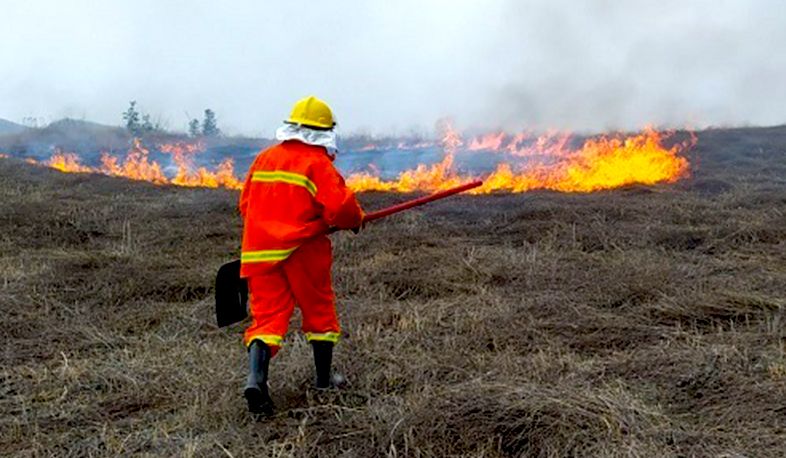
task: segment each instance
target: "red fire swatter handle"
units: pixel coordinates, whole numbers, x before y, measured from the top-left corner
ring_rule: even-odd
[[[483,184],[483,180],[479,180],[437,192],[433,194],[392,206],[382,210],[364,215],[363,224],[376,220],[381,219],[396,213],[400,212],[437,200],[472,189],[479,187]],[[328,235],[342,229],[333,227],[328,230]]]

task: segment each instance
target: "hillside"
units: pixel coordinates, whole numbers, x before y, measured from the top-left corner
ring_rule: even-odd
[[[95,166],[101,164],[101,156],[106,153],[123,156],[131,149],[134,139],[125,128],[105,125],[83,120],[64,119],[54,122],[42,128],[28,129],[18,133],[0,136],[0,153],[22,159],[30,158],[45,162],[58,151],[78,154],[83,164]],[[256,152],[271,144],[269,139],[238,137],[219,137],[200,140],[206,148],[198,157],[200,166],[214,166],[228,157],[232,157],[243,168],[247,168]],[[151,151],[151,159],[166,163],[171,162],[171,155],[162,154],[157,150],[157,146],[182,142],[192,143],[196,141],[182,133],[161,131],[145,135],[141,142]]]
[[[308,388],[312,374],[310,351],[294,321],[284,347],[272,364],[271,390],[279,412],[273,419],[257,422],[247,413],[242,393],[247,358],[241,345],[241,324],[225,331],[215,328],[212,293],[216,268],[236,255],[242,228],[233,191],[158,186],[95,175],[65,174],[12,159],[0,159],[0,344],[0,451],[10,456],[421,456],[781,457],[786,449],[786,298],[786,128],[703,131],[693,155],[694,177],[678,184],[583,194],[544,192],[457,197],[371,225],[357,236],[344,232],[332,236],[335,258],[334,272],[343,336],[336,353],[336,368],[348,376],[352,387],[320,399]],[[412,197],[401,194],[370,193],[359,197],[369,211]]]
[[[18,133],[26,129],[25,127],[19,124],[0,118],[0,136],[10,134]]]
[[[13,156],[43,158],[52,154],[56,148],[68,151],[79,151],[88,156],[92,153],[97,153],[102,150],[126,149],[130,138],[124,128],[109,126],[82,120],[64,119],[52,123],[42,128],[32,128],[10,135],[0,137],[0,151]]]

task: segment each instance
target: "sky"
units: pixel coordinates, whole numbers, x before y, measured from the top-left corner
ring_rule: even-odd
[[[645,127],[690,127],[786,124],[786,1],[778,0],[363,0],[334,0],[329,2],[250,0],[0,0],[3,37],[0,47],[0,117],[18,122],[31,117],[42,123],[67,116],[118,125],[130,101],[172,130],[185,130],[190,118],[201,118],[205,108],[214,110],[226,134],[271,136],[296,100],[312,94],[332,105],[342,133],[382,134],[430,133],[438,119],[448,118],[464,129],[493,130],[553,129],[588,132]]]

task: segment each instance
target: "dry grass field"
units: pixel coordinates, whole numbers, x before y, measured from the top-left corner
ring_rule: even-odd
[[[372,225],[359,235],[334,234],[334,275],[344,336],[336,351],[335,367],[350,378],[350,388],[317,400],[310,391],[312,353],[297,329],[297,314],[284,347],[272,364],[271,387],[278,411],[273,419],[257,422],[247,413],[242,391],[246,371],[240,324],[227,330],[215,328],[212,293],[216,268],[237,254],[241,225],[234,191],[164,187],[94,175],[65,174],[5,158],[0,165],[0,454],[17,457],[179,456],[186,457],[445,457],[778,457],[786,455],[786,128],[701,131],[693,156],[695,176],[679,184],[584,194],[537,192],[518,195],[460,196]],[[412,196],[368,193],[359,199],[371,211]]]

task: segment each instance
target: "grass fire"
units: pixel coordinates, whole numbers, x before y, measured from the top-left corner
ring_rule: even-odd
[[[560,134],[536,135],[523,133],[512,135],[498,133],[478,136],[467,140],[448,126],[440,141],[410,146],[401,144],[398,149],[408,152],[439,146],[444,150],[444,157],[440,162],[429,165],[422,164],[399,173],[397,179],[387,180],[366,171],[348,175],[347,184],[355,191],[392,191],[397,192],[438,191],[483,177],[484,185],[473,193],[487,193],[496,191],[523,192],[538,189],[547,189],[565,192],[588,192],[634,184],[651,184],[676,181],[689,175],[689,163],[685,154],[695,139],[683,141],[667,148],[663,144],[664,135],[652,129],[634,135],[588,138],[578,149],[568,146],[569,135]],[[243,179],[236,178],[232,158],[226,158],[213,170],[194,166],[194,160],[204,148],[204,144],[194,143],[163,144],[156,147],[161,151],[171,155],[177,170],[173,176],[166,176],[160,163],[149,159],[149,151],[137,138],[124,158],[103,153],[100,167],[84,166],[77,154],[59,151],[43,164],[64,172],[79,173],[98,173],[163,184],[186,186],[223,187],[236,190],[242,187]],[[492,154],[513,159],[518,163],[500,162],[492,172],[480,177],[457,172],[453,166],[457,155]],[[381,148],[372,144],[359,150],[367,152]]]
[[[587,193],[533,192],[459,196],[371,225],[358,235],[334,234],[336,289],[343,332],[333,363],[352,382],[349,388],[318,399],[309,394],[310,350],[294,319],[282,351],[272,365],[271,390],[278,414],[262,423],[251,420],[239,390],[245,376],[245,354],[237,348],[246,321],[220,331],[215,324],[213,296],[215,269],[237,255],[242,221],[237,211],[238,192],[228,188],[163,186],[162,168],[139,158],[133,167],[119,160],[116,167],[150,177],[140,181],[95,174],[62,173],[11,158],[0,159],[0,261],[3,343],[2,450],[17,457],[67,450],[70,456],[175,455],[187,449],[198,455],[336,456],[352,449],[351,455],[478,456],[732,456],[754,450],[760,456],[781,456],[786,440],[780,428],[786,386],[783,317],[786,184],[782,181],[786,129],[707,130],[675,136],[675,145],[696,145],[678,156],[702,166],[678,181]],[[362,206],[370,212],[410,199],[410,193],[360,192]]]
[[[786,50],[786,2],[743,0],[712,2],[572,0],[406,0],[391,2],[158,1],[26,0],[2,5],[3,39],[0,57],[0,456],[26,458],[197,457],[310,458],[781,458],[786,456]]]

